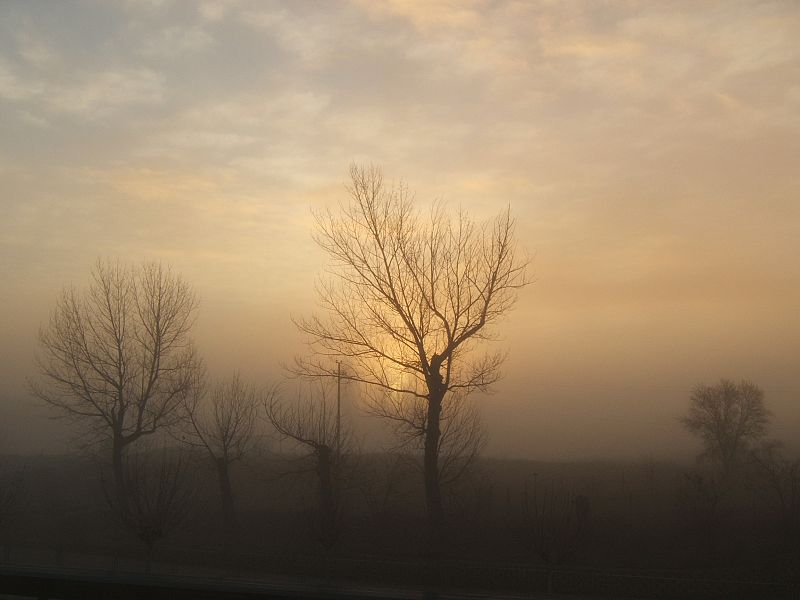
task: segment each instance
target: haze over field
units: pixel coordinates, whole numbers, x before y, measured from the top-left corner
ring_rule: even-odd
[[[212,372],[223,376],[237,368],[251,381],[271,381],[304,345],[289,316],[309,314],[314,307],[314,283],[327,261],[312,240],[311,210],[344,199],[348,165],[353,161],[382,164],[387,177],[407,181],[422,205],[438,198],[484,219],[511,205],[520,244],[532,255],[535,284],[524,289],[496,347],[510,349],[504,378],[482,402],[489,433],[488,454],[544,459],[689,457],[699,448],[675,419],[686,411],[690,389],[698,383],[746,377],[762,387],[773,415],[772,435],[793,444],[800,429],[800,187],[800,10],[795,2],[641,3],[414,2],[397,0],[385,3],[144,2],[4,3],[0,6],[0,430],[3,452],[61,452],[69,448],[63,424],[50,422],[26,392],[25,377],[32,375],[36,337],[64,284],[85,285],[96,257],[164,260],[196,288],[202,301],[193,337]]]

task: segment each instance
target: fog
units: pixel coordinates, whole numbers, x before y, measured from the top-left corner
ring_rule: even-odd
[[[509,206],[517,219],[517,242],[532,258],[533,284],[524,289],[491,346],[510,353],[492,393],[477,396],[488,430],[487,456],[558,460],[691,460],[700,446],[679,424],[694,386],[726,378],[751,380],[762,388],[772,416],[770,436],[795,446],[800,425],[800,386],[796,376],[800,343],[800,205],[797,201],[800,97],[797,92],[799,14],[794,3],[655,6],[626,4],[596,6],[496,4],[345,3],[322,8],[297,2],[279,9],[256,3],[4,4],[0,9],[0,204],[0,387],[3,453],[65,453],[73,450],[69,428],[31,398],[24,381],[34,373],[37,336],[64,285],[85,286],[96,258],[165,261],[199,292],[200,304],[193,336],[210,372],[223,377],[234,370],[264,386],[283,377],[282,366],[307,350],[291,319],[315,311],[315,283],[329,261],[312,240],[312,210],[343,200],[350,161],[380,163],[389,179],[406,181],[423,207],[438,198],[483,220]],[[359,416],[359,426],[368,437],[381,424]],[[357,389],[346,401],[358,405]]]
[[[366,0],[267,2],[262,0],[0,1],[0,596],[81,598],[142,596],[465,597],[797,598],[800,587],[800,406],[800,4],[793,2],[529,2],[514,0]]]

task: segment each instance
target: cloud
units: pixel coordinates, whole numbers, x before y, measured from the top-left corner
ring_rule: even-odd
[[[323,6],[323,10],[311,11],[303,10],[297,5],[288,4],[266,8],[257,3],[237,12],[237,16],[240,23],[270,36],[285,52],[292,62],[296,62],[305,69],[318,69],[328,65],[338,49],[352,42],[365,43],[370,37],[369,32],[351,29],[340,11],[332,10],[332,6]]]
[[[200,3],[198,7],[198,12],[204,20],[211,22],[215,22],[222,19],[233,9],[240,5],[236,0],[207,0]]]
[[[136,152],[138,156],[170,160],[180,164],[199,164],[212,159],[216,165],[239,169],[243,177],[268,174],[285,173],[287,157],[296,154],[312,157],[317,155],[318,150],[308,146],[310,140],[316,139],[322,149],[326,150],[329,138],[324,126],[329,100],[325,95],[304,91],[286,89],[269,95],[243,94],[232,96],[223,101],[199,103],[174,114],[141,143]],[[302,177],[312,177],[311,173],[304,173]]]
[[[355,0],[355,4],[375,16],[390,16],[397,17],[407,20],[417,29],[424,32],[443,27],[448,28],[474,30],[478,28],[482,20],[480,12],[482,8],[486,8],[489,3],[482,0],[392,0],[385,2],[377,3],[366,0]]]
[[[42,40],[27,32],[20,32],[17,36],[17,43],[18,53],[25,62],[32,67],[37,68],[44,68],[52,66],[57,61],[57,57],[51,48]]]
[[[19,76],[11,66],[0,57],[0,98],[12,101],[19,101],[28,100],[40,96],[46,87],[43,82],[27,80]]]
[[[553,368],[542,377],[581,380],[580,368],[609,369],[609,379],[635,377],[625,361],[636,363],[638,373],[692,379],[717,339],[727,340],[711,367],[782,357],[777,348],[760,357],[749,351],[753,339],[768,347],[768,332],[792,329],[800,280],[796,156],[800,155],[800,12],[793,3],[691,3],[437,2],[264,3],[221,1],[77,5],[62,13],[0,6],[3,52],[0,62],[0,153],[7,193],[0,229],[4,271],[18,273],[13,282],[64,280],[99,253],[158,256],[174,261],[212,295],[220,286],[236,300],[285,296],[304,303],[322,261],[309,241],[309,207],[341,200],[350,160],[382,163],[388,179],[405,179],[421,203],[439,197],[482,218],[509,204],[518,216],[520,242],[536,257],[537,284],[522,299],[511,322],[519,352]],[[587,408],[583,399],[567,399],[576,411]],[[775,341],[791,357],[789,341]],[[775,367],[787,381],[792,370]],[[569,370],[574,355],[585,361]],[[223,322],[228,313],[208,317]]]
[[[97,73],[86,73],[77,81],[54,86],[47,91],[42,100],[44,105],[51,111],[70,113],[85,117],[102,117],[131,106],[159,104],[164,98],[165,91],[163,78],[151,70],[139,68],[114,71],[105,71]]]
[[[29,115],[42,112],[50,114],[70,114],[86,118],[104,117],[132,106],[159,104],[164,98],[164,82],[161,76],[148,69],[136,68],[95,72],[76,72],[71,75],[71,80],[53,81],[43,76],[31,73],[23,74],[0,61],[0,98],[14,102],[27,103],[25,113]]]
[[[138,53],[149,58],[156,58],[166,60],[174,59],[186,54],[192,54],[204,50],[212,45],[214,41],[212,36],[202,28],[196,27],[173,26],[162,29],[144,40]]]

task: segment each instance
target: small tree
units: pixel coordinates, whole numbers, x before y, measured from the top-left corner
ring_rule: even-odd
[[[106,498],[114,516],[122,527],[136,536],[145,545],[147,554],[146,571],[150,571],[153,552],[157,543],[185,524],[191,515],[194,488],[187,462],[179,452],[164,448],[159,451],[142,451],[127,453],[124,459],[124,480],[126,495],[124,502],[120,501],[115,493],[106,493]]]
[[[526,260],[517,255],[513,219],[508,209],[491,222],[478,225],[462,211],[451,218],[439,204],[425,218],[415,209],[412,195],[405,186],[385,187],[380,168],[351,166],[349,200],[337,210],[318,214],[316,240],[333,261],[332,278],[319,285],[319,296],[327,317],[298,321],[299,328],[309,336],[312,350],[320,360],[300,361],[299,370],[306,375],[336,377],[328,361],[332,357],[346,357],[351,367],[348,377],[378,391],[374,398],[388,402],[375,412],[399,422],[407,421],[409,434],[422,439],[425,492],[432,539],[437,539],[443,523],[440,459],[442,420],[447,417],[447,394],[486,390],[499,378],[503,353],[474,356],[478,343],[492,339],[491,328],[513,308],[518,289],[527,284]],[[414,413],[410,419],[406,406],[415,399]]]
[[[320,386],[320,394],[307,397],[299,396],[296,402],[284,401],[277,392],[272,393],[265,403],[266,415],[268,420],[280,435],[293,441],[309,450],[314,462],[314,469],[317,479],[318,499],[316,527],[318,538],[325,547],[332,547],[338,539],[343,475],[343,464],[350,445],[351,437],[348,427],[341,427],[335,407],[328,401],[324,386]]]
[[[724,520],[724,501],[730,489],[729,481],[718,473],[693,470],[684,473],[678,489],[679,493],[678,500],[693,534],[699,534],[708,546],[708,550],[712,552],[716,551],[722,524]]]
[[[720,463],[725,474],[730,474],[733,469],[745,456],[752,444],[764,436],[769,418],[769,413],[765,406],[763,391],[751,382],[743,380],[738,384],[724,378],[716,386],[698,385],[691,395],[691,401],[688,414],[680,420],[689,431],[701,437],[705,446],[704,456]]]
[[[253,445],[255,434],[256,413],[261,399],[254,386],[245,384],[237,373],[229,379],[216,383],[209,392],[203,383],[198,383],[183,400],[183,417],[179,425],[182,441],[193,446],[203,448],[214,463],[218,476],[223,513],[227,527],[233,527],[236,522],[234,496],[230,480],[230,466],[243,458]]]
[[[92,271],[90,284],[86,292],[67,287],[62,293],[46,327],[39,330],[40,351],[37,357],[39,379],[30,382],[33,393],[53,408],[59,415],[80,422],[93,441],[101,440],[109,444],[116,492],[121,502],[125,496],[124,451],[129,445],[175,421],[181,398],[188,392],[199,365],[189,334],[195,318],[197,300],[190,286],[168,268],[158,263],[145,263],[137,268],[118,263],[98,261]]]
[[[523,516],[525,524],[526,545],[538,554],[547,565],[551,567],[559,565],[571,557],[585,540],[587,534],[590,514],[590,506],[588,497],[574,492],[562,486],[558,486],[553,482],[537,485],[539,479],[534,477],[534,485],[530,491],[526,479],[523,496]],[[547,591],[552,592],[552,571],[548,571]]]
[[[3,559],[7,559],[7,555],[10,551],[7,538],[7,524],[13,521],[13,517],[19,504],[23,481],[23,475],[22,471],[12,472],[6,471],[0,473],[0,545],[3,549]]]
[[[782,524],[786,532],[794,534],[800,531],[800,460],[787,458],[783,452],[783,443],[776,441],[769,441],[761,444],[752,450],[751,457],[758,476],[774,494],[780,504]]]
[[[369,532],[375,542],[386,542],[385,531],[393,510],[406,499],[407,493],[403,487],[405,471],[408,462],[403,455],[391,453],[374,454],[363,464],[358,477],[358,487],[363,498],[365,507],[372,522]]]

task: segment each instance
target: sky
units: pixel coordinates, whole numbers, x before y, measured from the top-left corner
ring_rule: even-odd
[[[752,380],[763,388],[773,417],[770,435],[797,449],[800,424],[800,6],[795,2],[550,2],[415,0],[316,2],[143,1],[139,2],[0,2],[0,452],[62,452],[70,447],[64,426],[27,394],[38,334],[64,285],[84,286],[97,257],[165,261],[195,287],[201,300],[194,336],[211,372],[223,376],[237,369],[254,381],[271,381],[304,345],[290,318],[314,311],[314,284],[328,260],[312,241],[312,209],[342,201],[351,162],[380,164],[388,180],[407,182],[422,207],[435,199],[485,220],[509,206],[517,218],[518,245],[530,255],[535,283],[522,291],[516,307],[500,327],[498,347],[509,351],[502,381],[480,401],[489,434],[488,454],[549,460],[687,458],[698,452],[698,444],[679,424],[693,386],[726,378]]]

